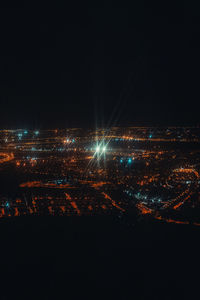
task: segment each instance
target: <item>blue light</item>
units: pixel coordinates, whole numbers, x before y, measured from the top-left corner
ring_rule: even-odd
[[[20,141],[23,135],[22,133],[18,133],[18,138]]]
[[[149,138],[152,138],[152,134],[151,135],[150,133]]]
[[[35,135],[38,135],[39,133],[39,131],[35,131]]]
[[[24,134],[28,134],[28,131],[26,130],[25,129]]]
[[[9,201],[8,203],[7,201],[5,205],[8,209],[10,206]]]
[[[132,163],[132,159],[130,157],[128,160],[129,165],[130,164]]]
[[[74,144],[75,140],[74,137],[72,141]]]
[[[123,159],[120,159],[120,163],[123,163]]]

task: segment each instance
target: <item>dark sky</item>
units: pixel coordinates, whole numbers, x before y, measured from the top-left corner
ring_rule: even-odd
[[[198,105],[200,94],[199,76],[200,64],[200,9],[188,1],[171,1],[128,1],[96,1],[57,1],[52,2],[30,1],[22,2],[14,7],[9,3],[0,9],[1,40],[0,47],[0,99],[1,103],[0,116],[0,127],[7,128],[27,128],[68,127],[124,125],[194,125],[199,124],[199,114]]]

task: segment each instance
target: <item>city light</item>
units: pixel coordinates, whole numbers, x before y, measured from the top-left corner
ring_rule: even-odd
[[[105,145],[102,141],[101,143],[97,145],[95,149],[95,153],[100,154],[101,154],[105,153],[107,149],[107,145]]]
[[[96,152],[99,153],[100,151],[100,146],[97,146],[96,148]]]
[[[9,201],[8,203],[7,201],[5,205],[8,209],[10,206]]]
[[[22,133],[18,133],[18,138],[20,141],[23,135]]]
[[[0,165],[5,165],[5,171],[7,165],[14,166],[24,179],[27,175],[30,181],[20,183],[20,188],[34,188],[32,197],[28,190],[22,191],[21,198],[16,201],[13,195],[13,200],[7,201],[2,198],[2,207],[0,211],[0,217],[17,216],[24,212],[20,210],[22,200],[27,214],[35,214],[40,213],[40,206],[35,205],[35,200],[40,201],[42,207],[46,205],[50,215],[55,214],[54,205],[61,215],[69,213],[65,201],[66,196],[75,214],[87,214],[95,210],[104,211],[114,210],[120,213],[129,209],[126,201],[122,201],[120,192],[125,191],[125,200],[130,197],[130,204],[135,206],[139,214],[146,215],[169,222],[164,213],[166,209],[179,212],[185,204],[189,205],[199,187],[200,170],[198,164],[191,163],[199,160],[199,153],[190,149],[191,160],[187,160],[188,155],[182,154],[186,160],[181,160],[174,170],[174,160],[178,155],[173,148],[161,148],[159,141],[169,141],[169,134],[165,135],[166,129],[162,134],[154,130],[151,144],[143,142],[149,140],[152,135],[150,130],[130,128],[125,135],[123,130],[121,136],[119,129],[113,128],[108,136],[101,132],[97,136],[96,132],[86,132],[81,136],[79,131],[58,131],[56,135],[50,131],[40,131],[40,139],[36,137],[39,131],[28,131],[29,138],[24,138],[27,130],[16,130],[12,132],[4,131],[0,132],[2,142],[0,154]],[[141,140],[141,146],[137,148],[131,136]],[[172,137],[177,139],[178,134],[174,128]],[[62,196],[61,190],[68,188],[68,193]],[[178,222],[181,220],[170,219],[170,222]],[[190,135],[184,143],[191,141]],[[81,202],[83,195],[87,201]],[[73,147],[76,140],[77,148]],[[61,203],[58,209],[58,199]],[[167,167],[170,172],[165,172]],[[14,164],[9,161],[14,160]],[[187,218],[184,222],[188,222]],[[35,188],[42,188],[37,190]]]
[[[128,160],[129,165],[130,164],[132,163],[132,159],[130,157]]]

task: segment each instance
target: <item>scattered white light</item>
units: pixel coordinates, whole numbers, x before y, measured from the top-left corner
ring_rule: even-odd
[[[96,148],[96,152],[99,153],[100,151],[100,146],[97,146]]]

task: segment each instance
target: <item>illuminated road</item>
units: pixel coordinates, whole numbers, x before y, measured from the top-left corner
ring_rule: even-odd
[[[151,218],[170,223],[188,224],[187,216],[182,213],[187,207],[198,208],[198,202],[200,198],[198,190],[200,178],[199,174],[200,162],[198,149],[190,150],[190,140],[197,141],[197,135],[192,135],[192,140],[188,135],[188,129],[183,133],[178,133],[169,128],[165,130],[163,135],[152,128],[135,128],[124,129],[114,128],[109,131],[89,131],[84,134],[82,130],[26,131],[2,131],[0,141],[0,157],[2,184],[4,184],[4,170],[8,178],[6,187],[0,195],[0,217],[8,217],[26,215],[57,215],[61,216],[110,214],[121,216],[135,212],[138,217]],[[6,188],[13,192],[13,197],[6,194]],[[198,216],[193,224],[198,226],[200,222]],[[13,184],[16,178],[17,185]]]
[[[186,203],[186,201],[190,200],[191,197],[195,192],[198,187],[197,181],[200,177],[199,173],[194,169],[192,168],[182,168],[174,170],[175,173],[190,173],[195,175],[196,177],[196,183],[192,187],[188,188],[180,194],[174,199],[167,201],[167,203],[163,205],[162,210],[162,211],[168,209],[176,210],[178,209]],[[172,219],[167,218],[162,216],[161,211],[160,212],[154,209],[150,208],[143,203],[139,203],[136,205],[141,214],[146,215],[146,214],[151,215],[152,215],[155,219],[165,221],[169,223],[184,224],[189,224],[189,222],[188,221],[184,221]],[[194,222],[193,225],[195,225],[199,226],[200,224]]]
[[[7,162],[14,159],[14,155],[11,153],[12,154],[4,153],[0,152],[0,164],[3,163]]]

